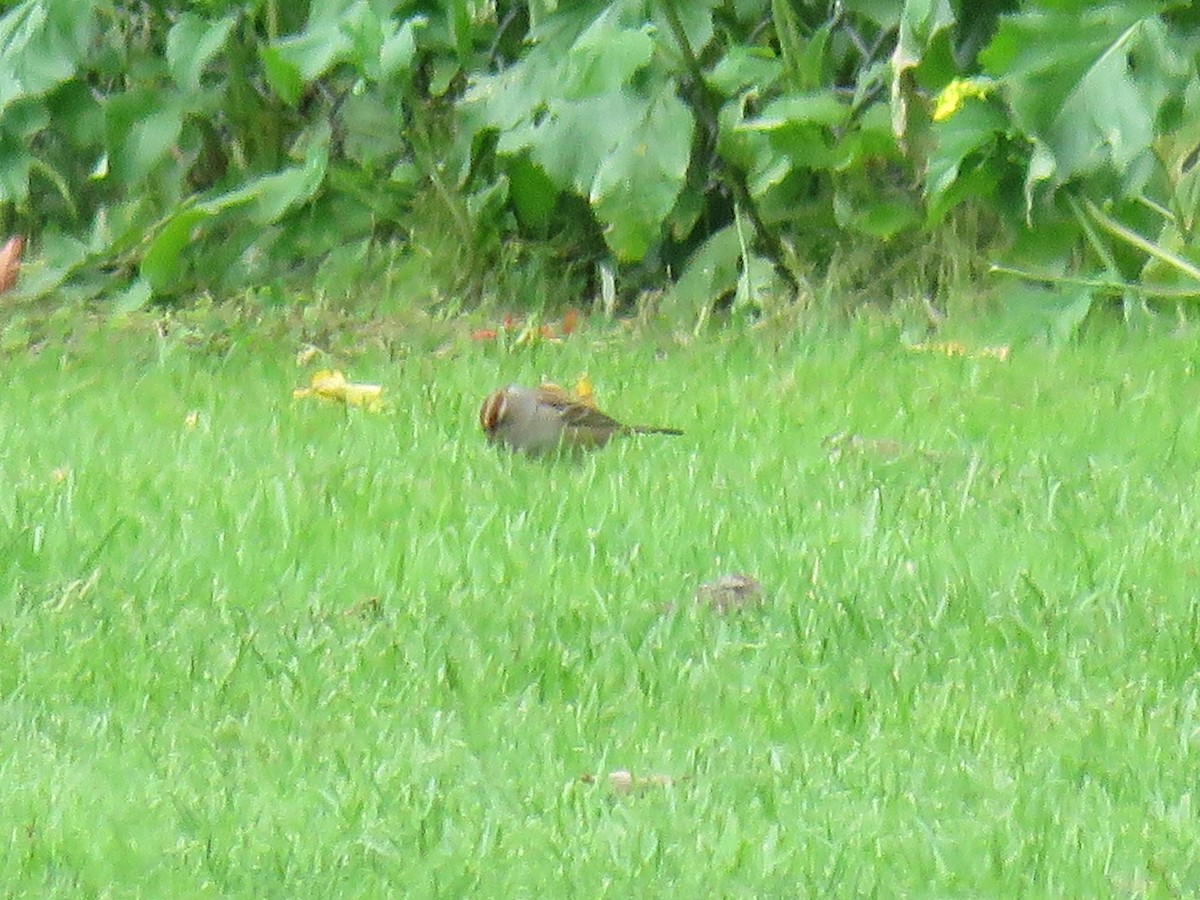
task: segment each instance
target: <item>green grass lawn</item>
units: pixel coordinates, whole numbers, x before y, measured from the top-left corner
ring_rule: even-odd
[[[1200,490],[1200,344],[1193,338],[1095,338],[1065,350],[1018,349],[1008,362],[907,352],[892,337],[861,331],[762,348],[749,339],[715,339],[685,347],[583,333],[562,344],[511,350],[464,340],[442,355],[364,353],[347,366],[351,378],[384,383],[391,407],[378,415],[290,397],[309,374],[295,366],[293,345],[242,341],[223,354],[129,349],[120,339],[6,358],[0,424],[0,880],[13,894],[191,896],[761,897],[766,896],[1186,896],[1200,889]],[[685,437],[635,437],[583,461],[530,462],[488,448],[475,421],[484,393],[507,382],[572,381],[586,370],[604,409],[630,422],[678,425]],[[754,574],[767,587],[764,608],[722,618],[689,605],[696,585],[735,570]],[[616,770],[672,780],[621,795],[607,781]],[[845,439],[831,452],[824,439],[839,432],[900,442],[898,448]]]

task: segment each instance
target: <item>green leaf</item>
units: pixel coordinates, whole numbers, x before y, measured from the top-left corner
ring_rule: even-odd
[[[782,63],[768,48],[735,46],[729,48],[706,77],[706,83],[726,97],[736,96],[744,90],[751,89],[762,92],[774,85],[784,71]]]
[[[329,159],[329,130],[327,126],[314,131],[303,165],[289,168],[260,178],[246,185],[254,192],[253,206],[250,211],[251,220],[261,225],[277,221],[287,210],[312,198],[320,187],[325,175]]]
[[[834,127],[843,124],[849,116],[850,108],[832,89],[814,92],[787,95],[769,103],[760,115],[737,126],[739,130],[772,132],[798,125],[813,124],[828,127]]]
[[[110,98],[104,105],[106,138],[110,176],[124,185],[140,182],[165,158],[179,139],[183,121],[182,98],[173,91],[159,91],[143,89],[130,91]]]
[[[416,54],[415,27],[426,25],[426,19],[422,16],[417,16],[404,22],[397,30],[385,38],[380,49],[380,71],[382,79],[392,79],[402,72],[408,73],[412,68]]]
[[[1008,330],[1018,337],[1045,341],[1056,346],[1068,343],[1077,335],[1094,302],[1094,295],[1091,289],[1084,287],[1059,286],[1052,290],[1031,285],[1017,284],[1005,289],[1005,310],[1002,318]]]
[[[910,87],[906,79],[910,72],[921,64],[939,36],[953,27],[955,20],[953,9],[948,0],[906,0],[900,20],[899,34],[891,62],[892,75],[891,96],[893,131],[901,139],[908,132],[908,117],[907,104]]]
[[[71,78],[86,58],[94,29],[94,16],[89,5],[81,9],[77,0],[25,0],[10,8],[0,19],[0,107],[1,115],[10,104],[20,99],[39,96],[59,84]]]
[[[178,86],[186,90],[196,90],[200,85],[201,76],[205,67],[224,46],[237,19],[235,14],[211,22],[191,12],[185,12],[168,32],[166,53],[168,65],[172,76]]]
[[[144,308],[151,301],[154,292],[151,286],[146,280],[140,278],[134,280],[126,289],[116,294],[111,298],[110,311],[115,315],[126,314]]]
[[[1004,18],[995,38],[980,56],[986,70],[999,77],[1014,125],[1034,146],[1026,178],[1027,207],[1031,209],[1036,188],[1044,181],[1052,191],[1072,178],[1100,174],[1114,181],[1120,194],[1131,196],[1142,190],[1157,166],[1153,148],[1160,113],[1180,95],[1192,69],[1157,15],[1146,15],[1145,4],[1131,3],[1069,11],[1046,11]]]
[[[268,84],[285,104],[292,107],[297,105],[304,88],[304,83],[299,66],[286,56],[278,49],[267,45],[259,46],[259,52]]]
[[[36,160],[29,148],[35,136],[50,123],[50,114],[44,102],[31,99],[11,106],[0,115],[0,202],[22,203],[28,195],[29,176]]]
[[[736,226],[731,224],[715,232],[693,253],[682,273],[669,292],[668,304],[678,307],[683,316],[695,316],[718,300],[736,289],[742,250]]]
[[[549,226],[551,216],[556,206],[559,193],[554,184],[542,169],[523,154],[510,160],[507,169],[510,186],[509,194],[522,227],[544,233]]]
[[[909,199],[901,196],[875,195],[866,195],[861,191],[838,190],[834,197],[834,211],[838,225],[845,229],[855,231],[882,240],[888,240],[903,231],[918,224],[921,220],[920,209]]]
[[[555,100],[548,103],[539,124],[501,134],[497,149],[499,153],[514,154],[529,148],[532,158],[559,187],[572,190],[584,197],[588,196],[600,166],[621,140],[629,140],[629,131],[647,111],[646,99],[621,91],[580,100]]]
[[[93,247],[75,237],[52,230],[41,235],[39,242],[39,265],[24,271],[18,289],[21,295],[30,298],[38,298],[52,294],[82,266],[90,260],[94,251]]]
[[[193,206],[183,210],[170,219],[167,223],[150,242],[141,260],[140,271],[142,281],[157,293],[166,293],[173,283],[177,282],[181,273],[180,257],[183,250],[191,243],[194,231],[200,223],[211,218],[214,214],[211,210]]]
[[[556,90],[564,98],[581,99],[622,89],[631,81],[636,73],[650,62],[654,49],[648,25],[635,30],[615,27],[611,16],[601,16],[578,38],[564,61],[561,72],[562,84]]]
[[[671,210],[683,186],[691,149],[693,123],[690,111],[671,89],[663,89],[631,129],[619,135],[621,139],[603,161],[591,186],[589,200],[597,216],[604,225],[606,242],[620,260],[639,261],[661,233],[662,223]]]
[[[677,12],[687,39],[694,53],[699,56],[712,39],[714,34],[712,10],[718,4],[713,0],[659,0],[652,5],[654,16],[654,33],[661,48],[673,54],[678,54],[680,51],[674,40],[669,24],[662,8],[663,2],[674,2]]]
[[[352,55],[353,43],[351,36],[352,31],[362,27],[362,17],[371,10],[364,2],[352,4],[329,4],[314,10],[304,31],[275,41],[262,49],[264,62],[270,57],[269,68],[277,68],[282,72],[294,72],[303,84],[312,83],[336,64]],[[279,90],[269,70],[273,88]]]
[[[946,120],[932,124],[931,133],[934,144],[926,162],[925,193],[929,207],[937,207],[958,178],[961,167],[968,156],[994,143],[1004,131],[1007,123],[1002,112],[986,101],[968,100],[959,111]]]

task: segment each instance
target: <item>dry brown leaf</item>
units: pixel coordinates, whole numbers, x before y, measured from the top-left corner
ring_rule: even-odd
[[[698,588],[694,598],[697,605],[709,608],[721,615],[731,612],[737,612],[747,608],[760,605],[764,597],[764,590],[762,584],[752,576],[741,572],[727,574]]]
[[[25,241],[23,236],[18,235],[10,238],[0,250],[0,293],[4,293],[14,287],[18,281],[21,259]]]

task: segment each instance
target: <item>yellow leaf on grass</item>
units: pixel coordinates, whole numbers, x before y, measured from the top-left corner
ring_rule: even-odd
[[[323,399],[342,402],[348,406],[360,407],[373,411],[378,411],[382,403],[382,385],[349,382],[340,370],[320,370],[313,375],[309,387],[293,390],[293,398],[317,397]]]
[[[1011,350],[1008,345],[993,346],[987,346],[975,349],[970,349],[960,341],[947,341],[945,342],[929,342],[912,344],[908,345],[908,349],[917,352],[931,352],[953,357],[958,356],[969,358],[992,358],[1002,361],[1007,361]]]

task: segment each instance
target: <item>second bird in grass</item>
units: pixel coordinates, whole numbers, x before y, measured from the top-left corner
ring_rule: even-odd
[[[683,434],[679,429],[653,426],[626,426],[587,403],[572,397],[556,385],[544,384],[533,389],[517,385],[510,385],[494,392],[485,400],[479,415],[480,424],[489,441],[532,455],[539,455],[562,449],[595,449],[603,446],[615,435],[653,433],[675,435]]]

